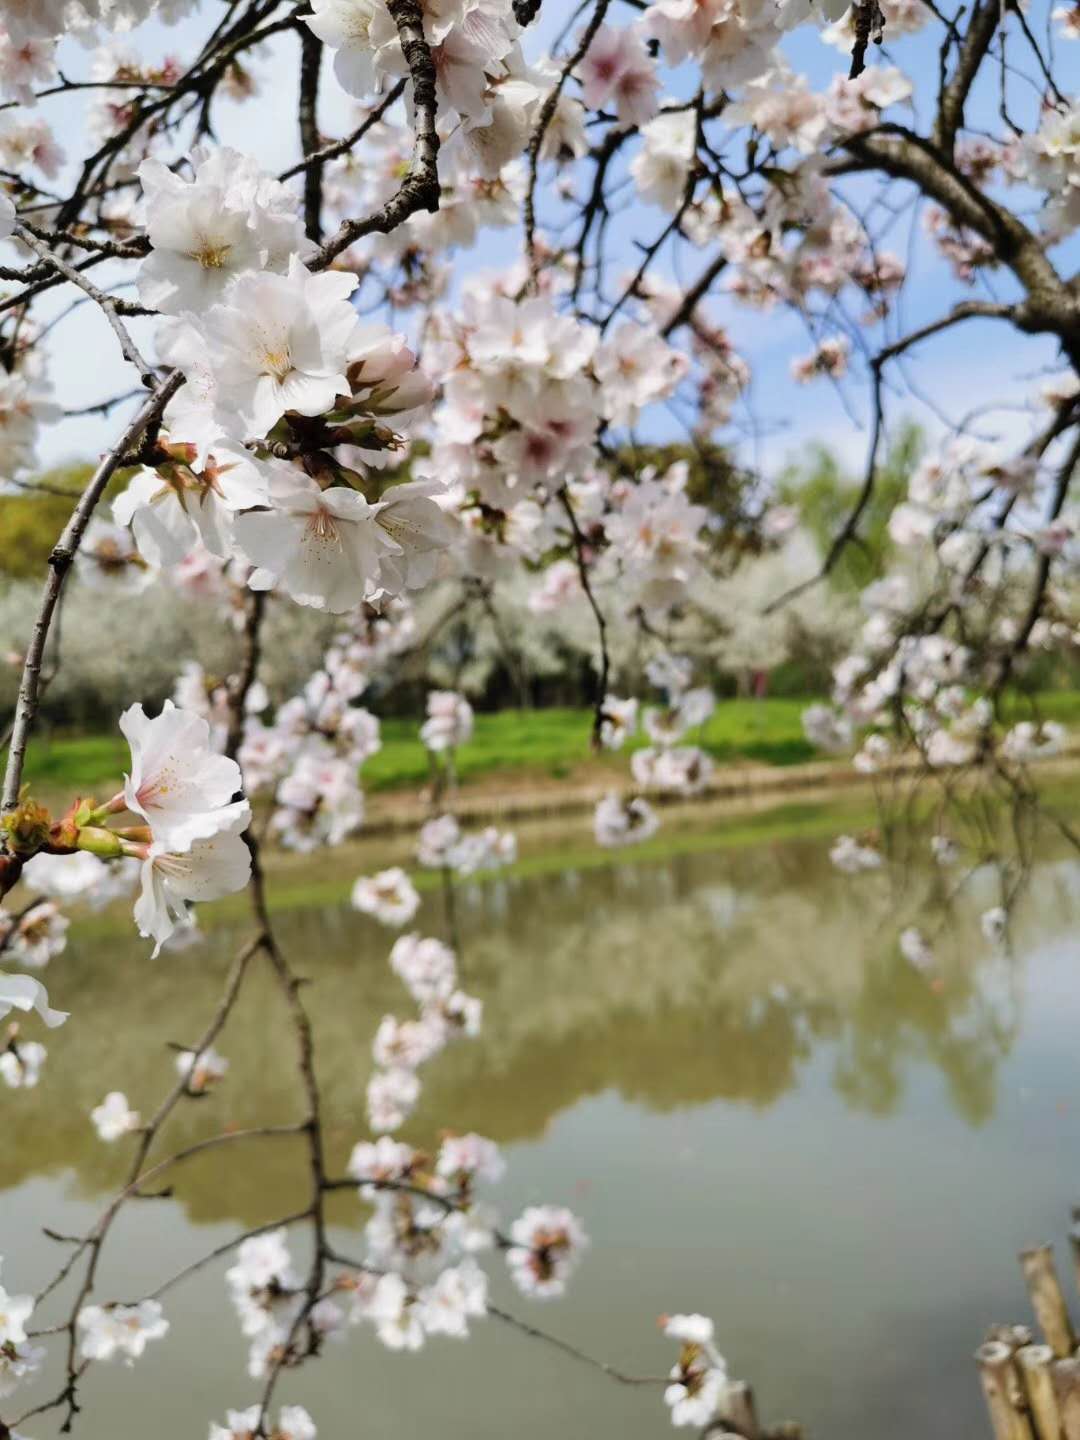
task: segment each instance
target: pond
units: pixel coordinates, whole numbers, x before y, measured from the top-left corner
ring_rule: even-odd
[[[856,1440],[988,1434],[971,1354],[990,1322],[1029,1318],[1014,1252],[1064,1233],[1069,1204],[1080,1196],[1080,951],[1075,928],[1080,872],[1076,859],[1051,854],[1034,868],[1006,949],[983,939],[977,915],[997,898],[992,876],[975,874],[936,945],[937,972],[924,977],[902,961],[895,943],[901,910],[941,876],[918,872],[902,896],[884,874],[839,877],[828,863],[829,818],[808,808],[785,825],[750,825],[737,846],[726,814],[672,820],[664,846],[585,866],[581,821],[565,843],[538,840],[524,870],[463,887],[459,900],[463,978],[486,1005],[482,1037],[455,1045],[427,1067],[423,1102],[403,1138],[430,1145],[440,1124],[490,1135],[503,1146],[509,1174],[490,1195],[506,1220],[533,1201],[565,1202],[582,1217],[592,1242],[564,1300],[545,1305],[516,1296],[493,1260],[494,1292],[508,1309],[632,1372],[659,1375],[673,1357],[654,1324],[663,1311],[700,1310],[715,1317],[720,1348],[756,1389],[765,1419],[799,1418],[812,1436]],[[42,1087],[6,1095],[7,1141],[0,1162],[4,1280],[10,1290],[29,1289],[64,1256],[40,1226],[81,1234],[121,1177],[124,1148],[99,1142],[87,1114],[114,1087],[147,1112],[173,1074],[167,1041],[190,1042],[201,1032],[244,926],[227,908],[202,946],[151,961],[122,916],[95,919],[49,971],[53,997],[74,1015],[53,1037]],[[324,1440],[346,1437],[615,1435],[640,1440],[670,1431],[658,1392],[627,1388],[489,1319],[467,1343],[435,1339],[418,1355],[387,1354],[369,1329],[352,1330],[317,1363],[284,1377],[279,1397],[308,1406]],[[371,1037],[383,1013],[407,1013],[407,997],[385,963],[393,935],[329,896],[385,850],[373,846],[327,878],[325,865],[287,870],[295,900],[276,915],[282,945],[307,976],[336,1174],[364,1128]],[[80,1432],[96,1440],[137,1433],[182,1440],[258,1396],[223,1286],[224,1259],[177,1288],[166,1300],[172,1331],[133,1368],[97,1366],[86,1379]],[[294,1140],[277,1138],[194,1158],[176,1172],[173,1196],[127,1207],[100,1275],[99,1295],[130,1298],[240,1231],[303,1207],[306,1176]],[[296,1120],[293,1048],[276,989],[259,972],[219,1043],[232,1069],[212,1098],[183,1105],[171,1131],[178,1146],[221,1129]],[[350,1192],[332,1197],[336,1244],[358,1254],[364,1207]],[[429,890],[416,925],[441,934],[441,899]],[[19,1409],[47,1395],[55,1374],[17,1396]],[[26,1427],[35,1438],[58,1433],[51,1416]]]

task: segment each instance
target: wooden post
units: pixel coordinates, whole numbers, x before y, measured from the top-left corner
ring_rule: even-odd
[[[991,1340],[979,1347],[975,1354],[995,1440],[1033,1440],[1033,1434],[1026,1413],[1020,1406],[1020,1384],[1013,1363],[1011,1347],[1003,1341]]]
[[[1061,1440],[1062,1430],[1050,1367],[1054,1357],[1050,1345],[1028,1344],[1016,1351],[1015,1357],[1023,1381],[1033,1425],[1038,1440]]]
[[[1020,1259],[1024,1276],[1035,1313],[1045,1339],[1059,1359],[1070,1356],[1076,1348],[1076,1339],[1055,1267],[1051,1245],[1044,1245],[1021,1252]]]
[[[728,1384],[725,1405],[727,1423],[746,1440],[758,1440],[761,1432],[751,1387],[744,1381],[735,1381]]]
[[[1073,1223],[1070,1229],[1069,1236],[1070,1246],[1072,1253],[1074,1268],[1074,1277],[1079,1291],[1080,1289],[1080,1210],[1074,1209],[1072,1213]]]
[[[1055,1360],[1052,1364],[1051,1371],[1064,1440],[1080,1440],[1080,1360],[1068,1358]]]

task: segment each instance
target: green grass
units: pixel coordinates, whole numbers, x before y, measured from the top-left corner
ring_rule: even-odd
[[[625,754],[595,758],[590,747],[592,713],[583,709],[548,709],[477,715],[473,739],[459,751],[455,761],[459,780],[463,783],[502,773],[565,780],[578,766],[599,764],[625,768]],[[813,751],[802,735],[800,715],[807,702],[801,699],[723,700],[706,726],[689,737],[721,761],[743,759],[786,765],[813,757]],[[30,748],[25,776],[36,787],[100,791],[120,778],[127,763],[127,749],[119,733],[115,735],[37,737]],[[429,779],[429,762],[414,720],[390,718],[382,722],[382,749],[364,765],[364,787],[375,791],[416,786]],[[640,734],[625,750],[648,743]]]
[[[640,733],[622,753],[593,757],[590,747],[591,713],[583,709],[548,709],[477,715],[474,737],[456,756],[457,777],[465,785],[487,777],[563,781],[585,766],[626,770],[626,751],[648,743]],[[809,701],[802,698],[773,698],[762,700],[722,700],[705,727],[687,738],[703,745],[718,762],[752,761],[784,766],[814,758],[816,752],[803,735],[800,716]],[[37,737],[30,747],[26,778],[41,790],[90,793],[102,798],[104,790],[120,779],[127,762],[127,748],[118,732],[114,735]],[[412,719],[387,719],[382,724],[382,748],[363,767],[363,784],[369,791],[418,787],[429,779],[429,760],[417,736],[418,724]],[[1006,706],[1007,718],[1020,718],[1032,713],[1066,722],[1080,723],[1080,691],[1060,691],[1040,695],[1035,702],[1017,695]]]

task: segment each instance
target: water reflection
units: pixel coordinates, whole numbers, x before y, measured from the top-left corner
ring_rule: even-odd
[[[937,946],[940,973],[929,981],[899,957],[892,897],[883,876],[838,877],[819,843],[786,843],[744,851],[682,855],[665,864],[628,864],[469,885],[459,905],[465,982],[485,1003],[482,1038],[453,1048],[429,1069],[424,1103],[404,1134],[422,1144],[440,1122],[479,1131],[506,1143],[542,1136],[554,1115],[609,1089],[649,1110],[666,1112],[719,1099],[764,1109],[795,1088],[809,1060],[821,1051],[835,1092],[853,1109],[884,1117],[901,1104],[907,1075],[922,1065],[942,1073],[950,1103],[972,1126],[988,1122],[995,1108],[997,1071],[1021,1023],[1018,963],[988,945],[978,930],[979,885]],[[11,1185],[30,1175],[73,1167],[84,1194],[111,1186],[120,1171],[116,1153],[100,1145],[84,1117],[105,1091],[122,1085],[136,1106],[152,1106],[172,1061],[164,1042],[187,1043],[199,1032],[242,928],[214,930],[210,945],[150,963],[143,946],[110,934],[78,942],[54,968],[56,989],[76,1018],[53,1044],[46,1085],[10,1100],[24,1123],[19,1144],[0,1156],[0,1184]],[[407,998],[385,963],[391,937],[366,918],[337,906],[287,912],[277,919],[281,941],[311,978],[308,999],[319,1037],[320,1074],[338,1160],[364,1128],[363,1105],[371,1037],[383,1013],[408,1010]],[[221,1042],[233,1063],[228,1084],[211,1100],[187,1106],[176,1126],[178,1145],[227,1125],[246,1127],[289,1118],[296,1110],[291,1043],[274,987],[257,974]],[[286,1146],[270,1145],[245,1184],[218,1185],[216,1160],[194,1164],[181,1192],[194,1218],[258,1221],[270,1170],[275,1191],[290,1194],[292,1161]],[[1076,870],[1064,862],[1040,868],[1020,917],[1017,944],[1067,925]],[[438,896],[430,896],[417,920],[419,927],[438,934],[443,920]],[[73,1102],[58,1115],[55,1094]]]
[[[936,948],[937,977],[918,976],[896,952],[897,903],[885,876],[836,877],[821,841],[789,841],[487,882],[464,891],[459,908],[466,987],[485,1001],[484,1035],[436,1059],[407,1138],[428,1145],[438,1125],[483,1131],[509,1147],[510,1175],[495,1197],[506,1213],[543,1198],[566,1201],[582,1214],[595,1242],[565,1302],[538,1317],[557,1331],[638,1371],[655,1373],[659,1358],[651,1318],[666,1308],[713,1312],[732,1364],[756,1382],[771,1414],[796,1414],[829,1440],[936,1440],[984,1432],[969,1352],[988,1322],[1026,1314],[1010,1252],[1051,1235],[1080,1187],[1080,1108],[1072,1104],[1080,999],[1073,932],[1080,871],[1070,858],[1039,865],[1016,918],[1011,954],[991,949],[979,932],[978,912],[995,899],[993,876],[977,876]],[[18,1140],[0,1153],[5,1280],[26,1289],[57,1256],[39,1228],[84,1229],[122,1172],[122,1156],[96,1139],[87,1114],[109,1088],[123,1087],[136,1107],[150,1108],[172,1072],[168,1041],[188,1043],[200,1032],[244,927],[222,923],[207,946],[150,963],[123,924],[98,927],[55,964],[49,982],[74,1019],[54,1036],[43,1088],[4,1098]],[[401,1440],[419,1433],[540,1440],[583,1431],[646,1440],[667,1430],[656,1397],[628,1394],[486,1325],[469,1346],[433,1346],[420,1357],[386,1357],[369,1337],[352,1336],[314,1369],[287,1380],[286,1395],[316,1413],[323,1440],[364,1432]],[[385,962],[392,936],[340,905],[282,912],[279,938],[307,975],[335,1170],[362,1133],[371,1038],[381,1015],[408,1007]],[[271,1140],[193,1159],[177,1174],[174,1198],[129,1207],[102,1276],[102,1294],[128,1295],[246,1227],[301,1205],[305,1181],[292,1140]],[[208,1418],[252,1398],[218,1266],[172,1294],[170,1340],[133,1370],[92,1375],[84,1435],[124,1434],[152,1418],[159,1440],[204,1434]],[[233,1063],[226,1084],[208,1100],[183,1106],[170,1133],[177,1147],[215,1131],[297,1118],[292,1046],[276,989],[258,972],[218,1045]],[[355,1248],[361,1208],[343,1193],[333,1209],[344,1249]],[[416,923],[438,934],[441,908],[431,894]],[[910,877],[909,886],[935,887],[930,873]]]

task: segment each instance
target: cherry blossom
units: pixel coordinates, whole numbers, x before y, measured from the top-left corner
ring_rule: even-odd
[[[42,1069],[48,1053],[46,1047],[37,1041],[19,1041],[15,1035],[10,1037],[6,1047],[0,1054],[0,1077],[8,1087],[14,1089],[35,1087],[39,1081]]]
[[[131,1109],[125,1095],[117,1090],[106,1095],[101,1104],[92,1110],[91,1119],[100,1138],[110,1143],[140,1128],[141,1118],[138,1112]]]
[[[224,1078],[229,1068],[229,1060],[210,1047],[198,1052],[183,1050],[176,1056],[176,1072],[186,1080],[188,1092],[195,1095],[204,1094],[207,1090]]]
[[[546,1299],[557,1297],[564,1292],[567,1280],[588,1241],[580,1222],[569,1210],[554,1206],[530,1206],[511,1224],[510,1231],[511,1247],[505,1252],[512,1279],[522,1292],[535,1298]]]
[[[169,1323],[164,1317],[160,1303],[154,1300],[143,1300],[136,1305],[86,1306],[78,1312],[77,1323],[81,1332],[80,1353],[86,1360],[109,1361],[120,1356],[128,1366],[143,1354],[148,1343],[162,1338],[168,1333]]]
[[[370,877],[360,877],[352,887],[351,902],[354,908],[371,915],[385,925],[400,926],[410,922],[419,908],[420,897],[406,873],[398,867],[393,867]]]
[[[237,811],[231,825],[204,839],[194,840],[183,852],[168,848],[164,842],[156,841],[145,848],[141,876],[141,893],[135,904],[134,917],[140,934],[155,941],[153,957],[157,956],[163,946],[189,919],[188,903],[216,899],[241,889],[247,883],[251,869],[250,851],[241,834],[249,821],[249,811],[245,802]]]
[[[36,1011],[44,1024],[51,1029],[63,1024],[68,1018],[68,1013],[52,1009],[49,1004],[48,994],[43,984],[33,977],[0,972],[0,1018],[6,1017],[13,1009],[25,1012]]]

